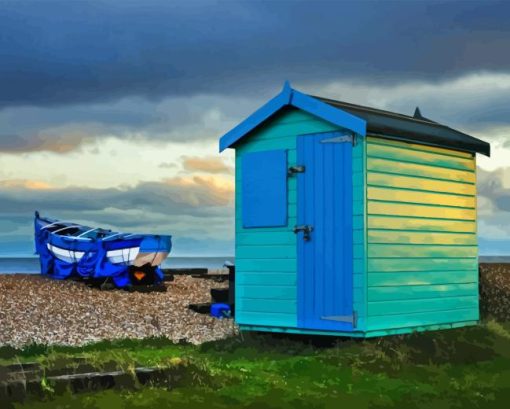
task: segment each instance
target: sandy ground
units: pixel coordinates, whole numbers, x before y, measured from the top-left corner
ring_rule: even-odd
[[[0,275],[0,345],[10,345],[18,348],[31,343],[69,345],[74,346],[101,340],[163,336],[175,341],[185,340],[196,344],[226,337],[235,333],[237,329],[231,319],[220,320],[201,314],[196,313],[188,309],[189,303],[210,302],[210,289],[224,287],[228,285],[210,280],[193,278],[186,276],[176,276],[175,281],[167,283],[167,293],[132,293],[120,290],[102,291],[79,282],[59,281],[36,275]]]

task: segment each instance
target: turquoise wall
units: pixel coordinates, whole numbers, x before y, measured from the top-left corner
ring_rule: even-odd
[[[243,155],[248,152],[281,149],[288,149],[288,166],[296,165],[296,135],[333,131],[339,128],[302,111],[293,108],[284,110],[267,121],[236,145],[236,315],[236,322],[246,329],[252,326],[297,328],[297,253],[296,236],[292,230],[296,223],[296,178],[288,178],[288,223],[286,227],[272,228],[257,228],[243,229],[242,224],[242,185],[241,172]],[[364,325],[366,315],[364,268],[364,174],[363,170],[364,150],[364,140],[360,140],[353,150],[354,222],[354,308],[358,314],[360,327]]]
[[[296,222],[296,178],[288,178],[288,222],[287,227],[243,229],[242,224],[242,185],[241,172],[243,155],[248,152],[281,149],[288,149],[288,166],[296,165],[296,135],[335,131],[337,127],[297,109],[289,108],[280,112],[244,138],[235,146],[236,152],[236,321],[242,329],[300,333],[360,336],[376,336],[455,327],[476,323],[478,319],[478,251],[476,235],[476,167],[474,155],[467,153],[372,137],[358,138],[353,150],[353,255],[353,299],[358,321],[355,333],[315,331],[297,328],[297,253],[296,236],[292,230]]]

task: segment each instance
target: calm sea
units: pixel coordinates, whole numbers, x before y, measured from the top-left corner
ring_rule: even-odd
[[[163,264],[162,268],[201,268],[218,269],[222,267],[225,261],[234,262],[234,257],[172,257],[167,259]],[[16,258],[0,257],[0,274],[21,273],[39,273],[39,265],[38,258],[33,257],[27,258]],[[479,261],[485,263],[510,263],[510,256],[480,256]]]
[[[169,257],[162,265],[163,268],[203,268],[216,269],[221,268],[226,261],[234,262],[234,258],[226,256],[224,257]],[[37,257],[23,258],[18,258],[0,257],[0,274],[23,273],[31,273],[36,274],[40,272],[39,267],[39,261]]]

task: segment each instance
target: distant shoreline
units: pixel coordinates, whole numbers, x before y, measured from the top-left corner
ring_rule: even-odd
[[[226,261],[235,263],[235,258],[231,256],[221,256],[201,257],[186,256],[182,257],[170,257],[163,263],[162,268],[206,268],[210,270],[214,270],[221,269]],[[4,257],[0,256],[0,275],[11,274],[39,274],[39,262],[37,257]],[[479,256],[479,263],[487,263],[491,264],[504,263],[510,263],[510,256]]]
[[[162,268],[207,268],[211,270],[221,269],[226,261],[234,262],[234,257],[224,256],[198,257],[189,256],[187,257],[170,257],[162,263]],[[38,257],[0,257],[0,274],[13,274],[17,273],[24,274],[39,274],[39,262]]]

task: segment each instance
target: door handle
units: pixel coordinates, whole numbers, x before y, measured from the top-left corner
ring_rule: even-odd
[[[313,230],[313,226],[309,225],[302,225],[298,226],[295,226],[293,230],[294,233],[296,234],[301,231],[303,232],[303,240],[308,241],[311,239],[310,234]]]
[[[304,165],[300,165],[298,166],[292,166],[288,168],[288,176],[292,176],[295,174],[300,173],[304,173],[306,168],[305,167]]]

